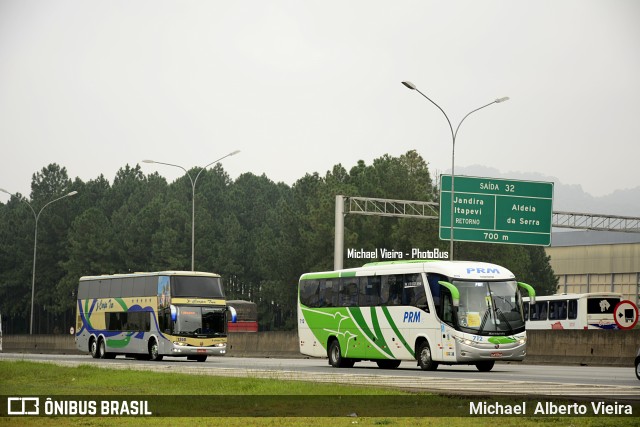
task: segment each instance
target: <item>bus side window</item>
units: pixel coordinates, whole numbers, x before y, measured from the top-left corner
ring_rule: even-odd
[[[87,297],[93,299],[94,299],[99,297],[100,287],[100,281],[96,280],[89,281]]]
[[[318,307],[333,307],[337,306],[337,290],[340,283],[336,280],[324,280],[324,279],[320,281]]]
[[[536,304],[531,307],[530,318],[532,320],[547,320],[547,302],[545,301],[538,301],[540,302],[536,302]]]
[[[524,302],[523,305],[523,313],[524,319],[525,321],[529,319],[529,302]]]
[[[98,297],[101,298],[107,298],[109,297],[110,289],[110,281],[106,280],[101,282],[99,286],[99,292]]]
[[[427,299],[421,274],[406,274],[404,277],[403,304],[418,307],[428,312]]]
[[[145,295],[152,295],[156,293],[157,287],[156,277],[152,276],[148,276],[144,278],[144,283]]]
[[[319,307],[319,296],[320,280],[303,280],[300,284],[300,299],[301,303],[309,307]]]
[[[143,277],[134,277],[133,280],[133,288],[131,297],[132,296],[144,296],[145,294],[145,278]]]
[[[127,278],[129,279],[124,279],[122,280],[121,289],[121,293],[122,291],[121,297],[129,297],[133,296],[133,287],[132,278]]]
[[[560,301],[549,301],[549,320],[564,320],[567,318],[566,309],[566,300]]]
[[[402,303],[403,281],[402,275],[391,275],[387,276],[382,276],[381,304],[390,306],[399,305]]]
[[[352,278],[347,278],[340,281],[341,283],[339,295],[339,306],[358,306],[358,278],[354,277]]]
[[[367,277],[361,277],[359,285],[359,306],[377,306],[380,302],[381,280],[381,276],[369,276]]]
[[[115,279],[110,280],[110,287],[109,296],[113,298],[118,297],[121,295],[122,279],[117,278],[113,278]]]
[[[569,300],[568,303],[568,318],[571,319],[577,319],[577,300]]]

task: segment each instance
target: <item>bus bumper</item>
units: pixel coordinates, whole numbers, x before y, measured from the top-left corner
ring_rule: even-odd
[[[221,356],[226,354],[226,344],[217,344],[212,346],[206,347],[200,347],[180,345],[173,343],[171,349],[171,356]]]
[[[526,338],[521,338],[511,343],[485,343],[469,342],[469,340],[461,340],[456,342],[456,349],[457,361],[461,363],[472,363],[485,360],[523,361],[526,355]]]

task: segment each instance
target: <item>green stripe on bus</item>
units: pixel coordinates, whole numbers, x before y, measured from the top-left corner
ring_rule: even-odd
[[[89,305],[89,299],[85,299],[85,302],[84,317],[88,325],[88,328],[93,329],[93,327],[90,320]]]
[[[114,298],[122,308],[126,313],[128,311],[128,307],[127,306],[122,298],[116,298],[118,297]]]
[[[366,324],[366,323],[359,308],[355,308],[349,307],[348,310],[352,317],[360,328],[371,341],[375,342],[375,337]]]
[[[488,341],[493,344],[511,344],[517,342],[516,338],[512,336],[505,336],[501,337],[489,337]]]
[[[399,338],[401,342],[409,352],[413,358],[414,356],[415,358],[415,354],[413,350],[408,344],[400,332],[392,319],[387,307],[385,306],[381,306],[382,310],[391,327],[396,334]]]
[[[300,279],[301,280],[327,279],[333,279],[343,277],[356,277],[356,271],[334,271],[332,272],[308,273],[302,275]]]
[[[119,339],[107,338],[107,345],[113,348],[123,348],[127,346],[130,343],[131,337],[134,333],[135,332],[131,332],[123,339]]]
[[[368,338],[378,346],[386,353],[393,357],[388,348],[386,348],[386,342],[385,342],[379,326],[377,323],[377,319],[372,319],[378,336],[371,331],[367,325],[361,312],[361,308],[349,308],[349,311],[352,317],[356,322],[357,326],[363,331]],[[382,340],[382,345],[377,341]]]
[[[375,307],[371,307],[371,312],[372,322],[376,336],[380,337],[381,343],[375,343],[384,351],[392,357],[394,357],[384,338],[384,335],[382,331],[377,317],[377,313]]]
[[[309,273],[302,275],[301,280],[309,280],[327,278],[339,278],[341,273],[337,272],[325,272],[323,273]]]

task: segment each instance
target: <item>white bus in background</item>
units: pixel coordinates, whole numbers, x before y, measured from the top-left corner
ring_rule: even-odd
[[[566,294],[560,294],[548,296],[536,296],[535,304],[531,304],[528,298],[523,298],[523,307],[527,330],[539,329],[618,329],[614,317],[615,306],[623,299],[620,293],[600,292],[598,293]]]

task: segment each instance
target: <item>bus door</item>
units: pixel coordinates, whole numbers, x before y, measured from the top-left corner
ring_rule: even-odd
[[[434,354],[434,359],[442,361],[449,360],[455,360],[455,330],[454,328],[456,315],[451,292],[447,289],[441,286],[440,291],[440,304],[438,308],[438,316],[440,319],[440,330],[436,337],[436,349],[431,349]]]

